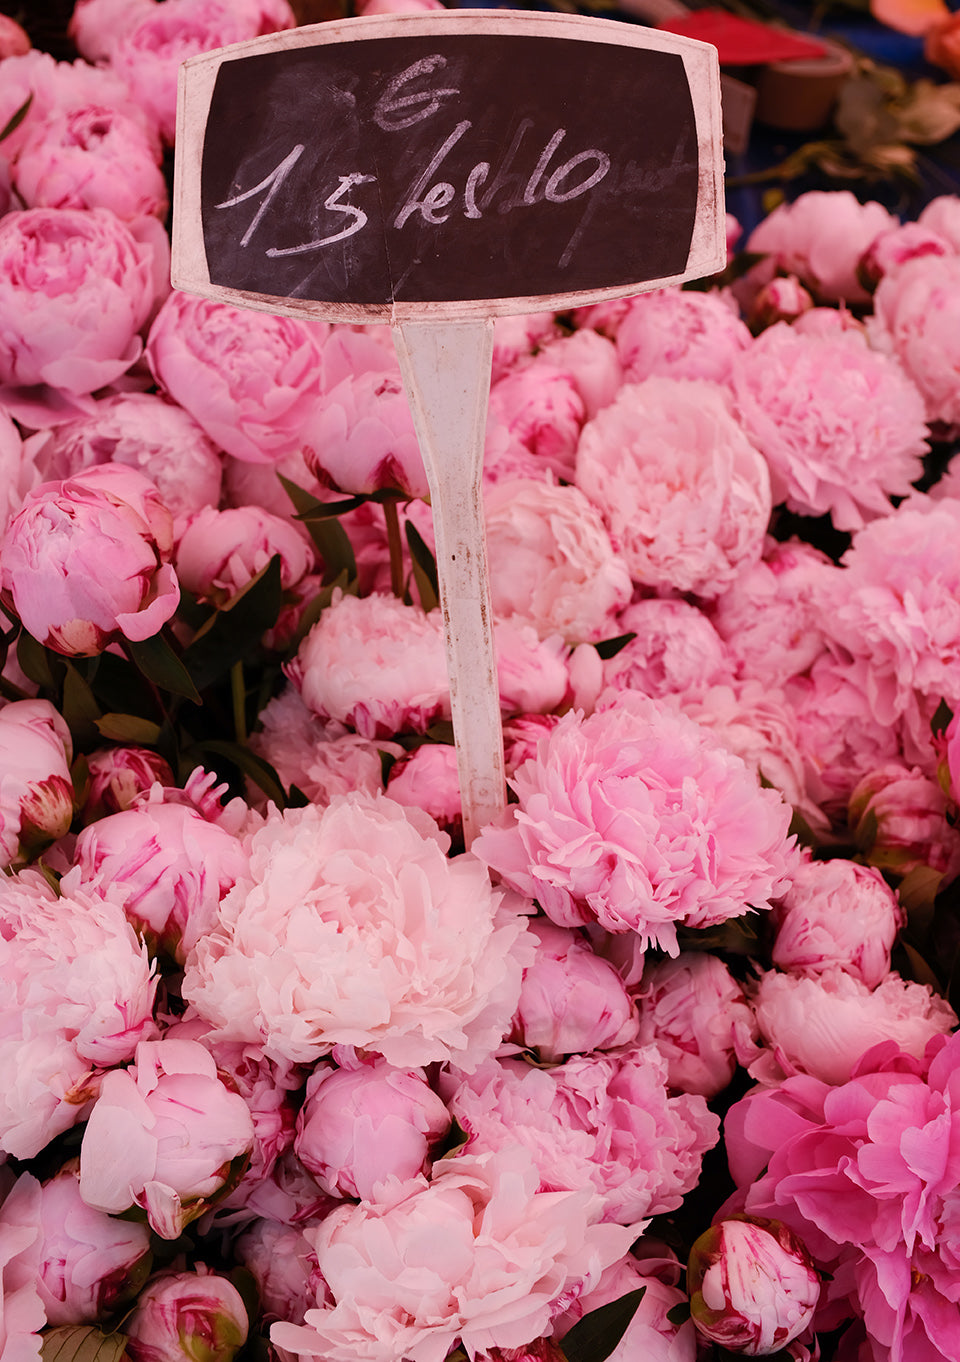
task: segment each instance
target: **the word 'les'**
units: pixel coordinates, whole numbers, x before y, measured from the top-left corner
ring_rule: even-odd
[[[609,156],[591,147],[550,168],[567,131],[558,127],[546,143],[526,181],[520,197],[503,205],[501,211],[518,206],[531,206],[542,200],[559,204],[581,197],[600,182],[611,168]],[[446,66],[446,59],[437,53],[417,61],[391,80],[374,107],[373,120],[384,132],[400,131],[435,115],[447,100],[461,93],[454,87],[412,89],[413,83]],[[441,225],[453,214],[457,188],[449,181],[434,179],[451,150],[473,126],[469,119],[458,122],[412,183],[391,225],[398,230],[416,213],[429,225]],[[339,229],[321,238],[292,247],[266,249],[266,255],[273,257],[301,254],[333,244],[359,232],[369,219],[365,211],[347,198],[355,187],[376,182],[375,175],[354,172],[340,176],[337,186],[324,201],[323,207],[348,219]],[[306,147],[298,143],[270,174],[253,187],[214,206],[225,210],[263,193],[264,197],[240,241],[241,247],[248,244]],[[481,219],[503,177],[503,168],[495,175],[493,185],[486,185],[492,169],[490,161],[479,161],[470,169],[463,186],[463,217]],[[528,119],[521,122],[504,160],[511,165],[525,136],[534,124]]]

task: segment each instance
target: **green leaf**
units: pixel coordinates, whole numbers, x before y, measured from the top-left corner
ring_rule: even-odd
[[[689,1300],[683,1300],[675,1305],[667,1312],[666,1317],[669,1322],[678,1328],[687,1322],[691,1316]]]
[[[413,571],[422,608],[427,612],[435,608],[439,603],[439,582],[435,557],[413,523],[408,519],[405,523],[405,530]]]
[[[186,667],[161,633],[140,642],[124,640],[124,646],[130,658],[142,673],[157,686],[175,695],[181,696],[200,704],[200,695]]]
[[[54,673],[51,654],[34,638],[25,630],[21,630],[17,645],[17,659],[21,668],[27,677],[45,690],[55,690],[58,686],[58,681]]]
[[[636,631],[627,633],[607,640],[602,640],[594,645],[597,652],[602,660],[608,660],[612,658],[637,637]]]
[[[224,758],[253,780],[270,800],[281,810],[287,806],[287,798],[281,781],[274,767],[260,757],[247,747],[227,740],[211,739],[203,739],[194,744],[197,751]]]
[[[943,991],[935,973],[920,953],[906,941],[901,939],[899,945],[907,956],[913,981],[930,987],[935,994]]]
[[[937,871],[925,864],[913,868],[904,876],[897,887],[897,897],[911,920],[911,927],[919,918],[927,922],[932,915],[934,901],[944,878],[943,872]]]
[[[125,1356],[127,1337],[119,1333],[104,1334],[92,1325],[64,1325],[52,1329],[42,1334],[41,1362],[120,1362]]]
[[[84,744],[95,742],[97,734],[96,723],[102,713],[90,686],[74,664],[67,662],[65,671],[62,700],[62,713],[77,743]]]
[[[563,1338],[559,1346],[568,1362],[604,1362],[617,1346],[625,1333],[646,1290],[645,1285],[583,1316]]]
[[[104,715],[96,721],[96,726],[101,736],[105,739],[122,743],[150,747],[155,747],[159,741],[162,731],[160,725],[135,715],[111,712]]]
[[[935,737],[944,733],[953,718],[953,711],[942,697],[930,721],[931,732]]]
[[[17,109],[0,132],[0,143],[8,137],[20,126],[27,114],[33,101],[33,93],[31,92],[27,97],[23,104]]]
[[[282,606],[281,559],[277,553],[248,585],[215,614],[208,625],[184,651],[184,663],[197,688],[202,690],[228,672],[233,666],[259,645],[264,633],[275,625]]]
[[[300,487],[279,473],[279,478],[299,517],[302,517],[323,561],[325,583],[338,577],[346,570],[348,580],[353,582],[358,576],[355,556],[349,538],[343,528],[335,518],[321,519],[318,514],[323,511],[324,504]],[[318,518],[308,519],[309,514]]]

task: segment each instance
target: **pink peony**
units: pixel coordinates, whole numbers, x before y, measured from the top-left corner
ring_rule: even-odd
[[[766,463],[735,421],[722,388],[705,380],[686,381],[655,377],[640,384],[625,384],[616,400],[585,426],[577,451],[576,484],[602,512],[614,544],[622,552],[635,582],[662,592],[690,592],[709,600],[721,594],[739,574],[759,558],[771,508],[769,478]]]
[[[557,1195],[539,1189],[539,1176],[527,1151],[513,1149],[444,1159],[437,1165],[431,1182],[413,1188],[397,1204],[344,1206],[329,1214],[318,1229],[307,1232],[334,1303],[320,1302],[307,1312],[304,1325],[274,1324],[270,1336],[273,1344],[304,1358],[321,1357],[333,1362],[392,1362],[400,1356],[413,1362],[442,1362],[458,1339],[471,1361],[496,1347],[517,1348],[543,1335],[564,1294],[589,1289],[607,1266],[625,1253],[634,1231],[598,1223],[599,1198],[584,1189]]]
[[[604,686],[618,690],[633,689],[654,697],[660,697],[673,692],[684,692],[705,684],[718,683],[732,679],[733,659],[707,616],[692,605],[682,600],[644,599],[626,607],[619,617],[617,633],[637,635],[602,665]]]
[[[922,228],[933,232],[950,245],[954,253],[960,253],[960,197],[954,194],[946,194],[934,198],[927,203],[918,215],[917,221]]]
[[[793,275],[775,277],[762,287],[751,302],[748,319],[752,330],[757,333],[779,322],[793,322],[814,308],[814,299]]]
[[[325,1287],[317,1267],[316,1256],[302,1228],[259,1217],[236,1241],[237,1259],[253,1274],[267,1324],[280,1320],[295,1324],[302,1324],[307,1309],[317,1304],[318,1298],[325,1304]]]
[[[703,1153],[718,1141],[719,1122],[700,1095],[667,1096],[667,1064],[654,1046],[638,1046],[606,1054],[576,1056],[553,1068],[536,1068],[518,1060],[489,1061],[457,1086],[451,1076],[448,1105],[454,1118],[467,1135],[466,1153],[526,1147],[537,1162],[543,1190],[555,1191],[589,1187],[603,1198],[603,1219],[625,1224],[676,1209],[699,1178]]]
[[[305,637],[294,660],[286,669],[309,709],[317,716],[349,725],[365,738],[385,738],[401,731],[425,732],[436,719],[449,716],[449,684],[440,612],[427,613],[392,596],[376,594],[361,598],[335,593],[332,603]]]
[[[851,792],[848,807],[850,829],[868,863],[898,875],[904,875],[919,867],[928,867],[949,882],[960,873],[960,832],[947,821],[947,801],[941,786],[915,767],[910,768],[899,763],[890,763],[866,773]]]
[[[40,1331],[46,1323],[46,1313],[38,1291],[37,1280],[40,1267],[40,1229],[30,1215],[36,1200],[36,1179],[28,1174],[21,1174],[0,1203],[0,1355],[14,1362],[40,1362],[43,1340]]]
[[[956,253],[954,247],[935,231],[919,222],[907,222],[879,234],[867,249],[859,262],[858,273],[861,281],[868,290],[873,291],[885,275],[901,267],[910,260],[926,256],[939,256]]]
[[[122,637],[139,642],[156,634],[176,610],[181,594],[169,559],[172,546],[172,517],[147,477],[126,467],[112,465],[88,469],[62,482],[43,484],[31,492],[10,524],[0,547],[0,581],[5,599],[11,603],[26,629],[40,642],[67,656],[94,656]]]
[[[472,847],[508,884],[538,901],[551,919],[564,927],[597,921],[610,932],[631,931],[675,955],[677,923],[710,926],[762,906],[786,887],[793,858],[787,835],[790,813],[778,794],[762,788],[747,767],[694,722],[635,692],[623,692],[615,705],[584,720],[576,711],[564,716],[541,741],[536,754],[517,769],[510,783],[519,801],[482,832]]]
[[[542,1062],[561,1061],[566,1056],[616,1048],[633,1042],[637,1036],[639,1017],[615,968],[594,953],[585,936],[543,920],[536,920],[528,930],[538,944],[536,957],[524,972],[517,1011],[514,1021],[514,1038],[527,1049],[536,1050]]]
[[[348,376],[323,395],[308,418],[303,433],[303,454],[309,470],[322,483],[348,493],[368,494],[384,489],[395,489],[407,498],[429,498],[429,487],[407,399],[399,376],[389,372],[368,371]]]
[[[0,540],[13,514],[20,508],[24,495],[38,482],[44,480],[38,473],[27,445],[21,440],[20,431],[6,411],[0,405]]]
[[[487,488],[484,498],[493,611],[499,619],[531,624],[543,638],[557,633],[570,643],[595,641],[615,633],[615,616],[631,598],[629,572],[625,560],[615,551],[598,511],[578,488],[525,478],[505,480]]]
[[[138,1044],[132,1069],[114,1069],[105,1075],[84,1133],[80,1155],[80,1194],[88,1205],[105,1212],[121,1213],[135,1206],[145,1209],[152,1229],[164,1239],[177,1239],[185,1227],[220,1197],[231,1176],[233,1162],[247,1156],[253,1143],[253,1121],[243,1098],[220,1080],[213,1057],[202,1044],[186,1040],[167,1039]]]
[[[386,788],[391,799],[406,807],[422,810],[435,820],[440,828],[455,838],[459,836],[462,845],[462,810],[457,751],[452,745],[434,743],[427,743],[400,757],[390,770]]]
[[[960,352],[957,341],[960,310],[960,256],[952,254],[947,256],[926,255],[908,262],[881,280],[874,296],[874,315],[869,324],[872,343],[895,357],[920,391],[925,401],[927,420],[953,426],[960,423]]]
[[[208,1362],[231,1362],[246,1340],[249,1329],[247,1310],[239,1292],[227,1277],[199,1265],[194,1271],[167,1271],[150,1279],[138,1298],[135,1307],[122,1324],[126,1338],[126,1356],[133,1362],[179,1362],[188,1357]]]
[[[129,33],[153,11],[156,0],[76,0],[68,26],[68,35],[81,55],[91,64],[108,60],[114,45]]]
[[[681,953],[676,959],[649,962],[636,995],[639,1018],[639,1043],[655,1046],[666,1062],[669,1088],[710,1098],[715,1097],[730,1084],[738,1063],[746,1064],[754,1053],[758,1034],[751,1010],[742,989],[718,956],[692,951]]]
[[[83,812],[84,823],[90,823],[99,818],[128,808],[156,782],[172,785],[174,780],[173,772],[163,757],[152,749],[133,746],[118,746],[98,749],[86,755],[89,785]]]
[[[952,1008],[926,986],[906,981],[892,972],[873,990],[837,965],[812,977],[770,971],[762,973],[753,992],[753,1004],[759,1030],[782,1070],[788,1073],[805,1072],[834,1085],[848,1082],[861,1058],[874,1046],[889,1039],[905,1052],[919,1059],[931,1037],[951,1031],[958,1023]],[[750,1070],[762,1074],[773,1071],[763,1057]]]
[[[624,378],[623,368],[612,340],[589,327],[582,327],[569,335],[547,341],[539,352],[536,363],[549,364],[568,374],[583,401],[586,417],[591,417],[613,400]]]
[[[91,66],[85,61],[57,61],[48,53],[32,49],[19,56],[8,56],[3,63],[4,80],[0,96],[0,126],[4,126],[32,95],[31,101],[22,122],[2,143],[3,155],[13,161],[35,125],[58,113],[101,105],[140,119],[147,128],[147,123],[122,79],[108,70]]]
[[[534,627],[514,617],[507,621],[494,621],[494,639],[501,710],[506,714],[522,712],[549,712],[561,706],[570,691],[571,681],[569,665],[570,651],[559,633],[540,637]]]
[[[671,1312],[686,1303],[686,1294],[676,1286],[655,1275],[653,1266],[628,1255],[604,1271],[595,1287],[574,1301],[568,1309],[554,1319],[553,1338],[562,1341],[567,1331],[584,1316],[631,1292],[642,1289],[644,1293],[621,1340],[607,1358],[607,1362],[630,1362],[642,1358],[644,1362],[695,1362],[697,1347],[694,1326],[689,1319],[678,1325],[669,1318]]]
[[[82,887],[75,872],[62,878],[59,898],[39,872],[27,871],[3,879],[0,895],[0,955],[5,986],[0,1023],[0,1057],[9,1080],[0,1091],[0,1149],[18,1158],[32,1158],[55,1136],[83,1118],[88,1100],[95,1095],[94,1070],[125,1062],[132,1057],[138,1042],[157,1034],[152,1015],[156,983],[147,953],[117,904]]]
[[[236,596],[264,569],[275,555],[280,555],[280,587],[286,592],[298,584],[316,564],[311,542],[298,525],[255,506],[238,507],[219,510],[209,504],[191,515],[181,527],[173,561],[181,585],[201,598],[222,604]]]
[[[517,1004],[522,968],[531,954],[524,938],[524,921],[504,894],[493,890],[483,866],[472,856],[445,858],[449,840],[428,816],[384,798],[359,794],[334,798],[325,810],[310,806],[273,815],[249,840],[250,867],[222,901],[220,927],[200,940],[188,963],[182,992],[222,1039],[260,1045],[267,1057],[309,1063],[329,1053],[335,1045],[351,1045],[380,1054],[397,1067],[413,1067],[450,1058],[470,1068],[498,1046]]]
[[[330,1195],[376,1201],[385,1184],[407,1182],[430,1169],[430,1150],[450,1129],[451,1117],[442,1100],[430,1087],[422,1069],[400,1069],[379,1060],[352,1068],[333,1068],[318,1064],[308,1080],[305,1100],[297,1121],[296,1153],[307,1168]]]
[[[73,755],[72,737],[64,719],[49,701],[42,699],[27,699],[4,704],[0,710],[0,866],[6,867],[18,860],[27,860],[47,843],[56,840],[68,831],[74,812],[74,790],[70,767]]]
[[[717,292],[684,291],[678,288],[668,288],[640,294],[629,300],[629,305],[617,329],[616,345],[627,383],[640,383],[653,376],[684,380],[703,379],[725,384],[736,355],[749,347],[751,340],[749,331],[732,306]]]
[[[551,361],[537,358],[515,367],[490,387],[490,414],[498,421],[507,426],[525,448],[535,456],[545,470],[550,470],[558,479],[572,480],[577,442],[587,414],[585,404],[571,375]]]
[[[731,383],[744,431],[769,462],[773,500],[802,515],[830,514],[837,529],[858,530],[865,521],[891,512],[890,498],[906,496],[922,472],[922,455],[927,451],[924,407],[921,395],[899,366],[848,332],[831,339],[801,335],[783,322],[767,330],[734,364]]]
[[[325,331],[320,324],[275,316],[174,292],[162,307],[149,331],[146,356],[159,385],[171,398],[191,414],[217,446],[239,459],[271,465],[300,449],[305,425],[320,399],[323,371],[321,353]],[[169,2],[157,9],[170,9]]]
[[[551,312],[496,317],[494,327],[494,343],[492,367],[492,378],[496,381],[521,361],[531,355],[543,344],[562,335],[555,314]]]
[[[35,208],[7,214],[0,219],[0,382],[9,402],[17,398],[21,389],[45,385],[68,404],[121,377],[140,356],[143,344],[138,333],[147,321],[154,301],[153,247],[136,239],[116,215],[103,208],[91,210]]]
[[[879,985],[890,971],[890,953],[905,916],[900,904],[878,870],[843,859],[820,861],[805,859],[795,867],[793,882],[775,912],[777,931],[771,954],[773,963],[789,973],[816,976],[837,965],[871,989]]]

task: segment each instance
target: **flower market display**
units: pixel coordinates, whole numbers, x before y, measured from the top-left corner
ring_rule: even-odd
[[[286,0],[78,0],[69,25],[75,60],[41,50],[10,19],[0,23],[0,962],[0,1362],[715,1362],[740,1356],[811,1362],[958,1362],[960,1335],[960,461],[960,197],[936,196],[912,222],[845,189],[805,191],[744,233],[731,217],[723,275],[577,311],[497,320],[483,491],[510,802],[465,849],[427,486],[389,330],[282,318],[170,291],[169,206],[177,66],[186,56],[296,25]]]

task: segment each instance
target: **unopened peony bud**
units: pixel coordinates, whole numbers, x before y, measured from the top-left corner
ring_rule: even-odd
[[[74,791],[70,770],[72,739],[66,723],[50,702],[44,699],[27,699],[9,703],[0,710],[0,763],[3,769],[3,782],[0,788],[0,866],[6,867],[19,860],[28,859],[45,845],[66,833],[72,820]]]
[[[122,1326],[128,1338],[126,1353],[132,1362],[231,1362],[246,1340],[249,1328],[247,1313],[239,1292],[226,1278],[207,1271],[201,1266],[194,1272],[174,1272],[158,1275],[149,1282],[139,1297],[136,1309]]]
[[[800,1335],[811,1323],[820,1295],[820,1278],[805,1247],[791,1231],[776,1221],[734,1216],[713,1226],[694,1243],[688,1265],[688,1285],[693,1321],[701,1334],[732,1351],[755,1357],[776,1353]]]
[[[748,319],[752,331],[758,332],[780,321],[791,322],[814,307],[814,299],[794,275],[776,277],[764,285],[751,304]]]
[[[947,801],[940,786],[918,768],[889,763],[864,775],[851,794],[848,807],[849,827],[866,861],[872,866],[901,875],[925,866],[943,875],[946,883],[955,878],[960,868],[960,834],[946,821]]]

